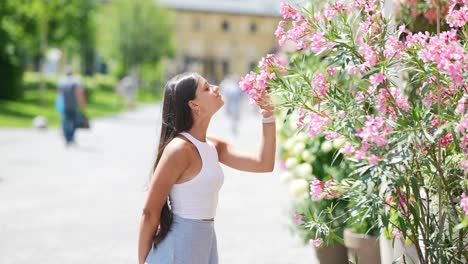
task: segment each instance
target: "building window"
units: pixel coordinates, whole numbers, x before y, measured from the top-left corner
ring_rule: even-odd
[[[255,23],[251,23],[250,26],[250,32],[252,33],[256,33],[257,31],[257,24]]]
[[[226,32],[227,31],[229,30],[229,24],[226,20],[222,22],[222,30]]]
[[[197,31],[199,31],[201,28],[201,23],[200,19],[195,19],[194,23],[193,24],[193,29]]]
[[[222,63],[223,71],[223,75],[225,76],[229,74],[230,72],[230,65],[228,61],[223,61]]]

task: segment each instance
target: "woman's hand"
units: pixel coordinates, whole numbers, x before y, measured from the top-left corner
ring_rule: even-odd
[[[274,106],[271,100],[270,96],[267,91],[262,91],[262,92],[259,99],[257,103],[258,105],[261,109],[261,113],[264,118],[270,117],[270,116],[274,114]]]

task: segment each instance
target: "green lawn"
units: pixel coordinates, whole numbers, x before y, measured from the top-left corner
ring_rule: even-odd
[[[39,103],[39,90],[29,90],[24,93],[24,98],[18,101],[8,101],[0,100],[0,127],[31,127],[33,118],[36,116],[41,115],[46,117],[50,126],[57,126],[59,123],[60,116],[55,110],[55,101],[56,91],[51,89],[46,90],[45,103],[43,107]],[[121,111],[124,107],[123,100],[118,95],[111,91],[92,90],[91,97],[87,105],[86,112],[89,118],[97,117]]]

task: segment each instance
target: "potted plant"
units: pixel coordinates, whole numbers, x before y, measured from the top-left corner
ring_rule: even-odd
[[[363,216],[378,216],[379,230],[394,228],[401,233],[401,238],[414,245],[420,263],[466,263],[468,259],[467,243],[468,229],[468,202],[466,196],[468,192],[468,50],[467,37],[468,3],[464,1],[452,1],[445,17],[450,30],[436,34],[414,34],[402,26],[396,26],[382,13],[382,1],[370,0],[338,1],[317,9],[313,5],[303,9],[296,9],[287,4],[282,3],[282,13],[285,20],[280,22],[276,32],[280,45],[288,41],[295,43],[298,52],[284,61],[274,55],[267,55],[260,63],[258,73],[252,72],[240,81],[241,87],[254,100],[267,89],[274,97],[275,104],[291,113],[296,112],[301,120],[298,130],[306,131],[312,139],[324,135],[327,140],[345,139],[345,143],[338,153],[354,164],[352,175],[343,181],[318,181],[316,191],[325,193],[336,190],[347,190],[339,197],[355,205],[352,210]],[[322,237],[333,238],[331,223],[312,219],[310,225],[316,225]],[[325,69],[313,67],[307,58],[317,56]]]
[[[341,158],[333,162],[334,154],[340,146],[339,140],[333,143],[321,138],[312,139],[302,132],[296,133],[297,116],[286,119],[283,124],[278,126],[278,132],[280,136],[280,154],[283,161],[285,171],[281,177],[284,183],[288,184],[293,202],[291,215],[293,231],[302,238],[303,242],[310,244],[316,248],[316,254],[320,263],[339,264],[346,262],[347,258],[346,248],[342,244],[344,223],[336,220],[340,214],[342,220],[347,202],[331,197],[311,197],[310,192],[310,186],[315,181],[324,182],[331,179],[332,174],[335,180],[340,180],[346,176],[351,169],[343,162]],[[332,222],[333,235],[336,239],[322,239],[320,227],[313,223],[318,220],[324,222]],[[335,207],[333,213],[326,212],[329,207]]]
[[[379,264],[381,260],[379,242],[379,236],[380,232],[378,223],[376,225],[377,217],[373,218],[368,215],[352,215],[347,227],[344,231],[344,243],[347,248],[349,262],[363,264]]]

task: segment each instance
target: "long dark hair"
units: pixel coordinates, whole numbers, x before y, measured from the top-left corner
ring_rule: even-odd
[[[164,150],[168,143],[180,133],[189,130],[193,124],[193,119],[191,110],[188,104],[189,101],[195,99],[195,94],[200,75],[196,73],[185,73],[174,76],[165,86],[162,107],[162,121],[159,144],[156,159],[153,166],[152,171],[154,173]],[[172,224],[172,213],[169,206],[169,196],[161,211],[160,224],[159,228],[154,239],[154,243],[157,244],[165,238]]]

